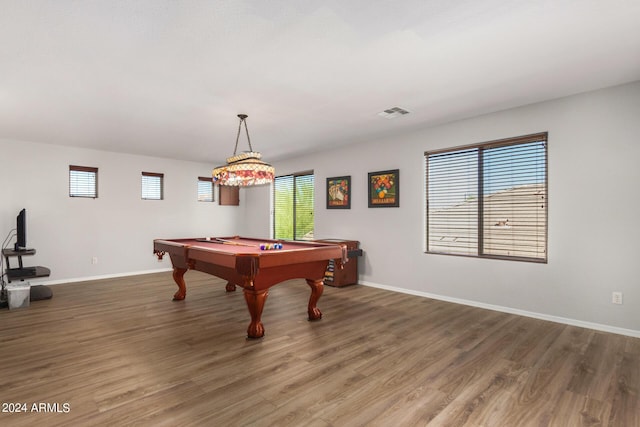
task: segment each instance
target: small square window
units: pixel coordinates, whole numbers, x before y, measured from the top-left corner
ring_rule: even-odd
[[[142,172],[142,200],[163,200],[163,182],[164,174],[158,173]]]
[[[213,179],[210,177],[198,177],[197,185],[198,201],[203,202],[214,202]]]
[[[81,166],[69,165],[69,196],[72,197],[97,198],[98,196],[97,188],[98,176],[98,168]]]

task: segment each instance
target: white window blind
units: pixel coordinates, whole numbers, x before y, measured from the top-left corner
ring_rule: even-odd
[[[547,133],[542,133],[481,144],[456,150],[425,153],[427,189],[427,251],[429,252],[546,262],[547,258]]]
[[[314,230],[314,175],[310,173],[299,174],[276,177],[273,186],[274,194],[273,237],[279,239],[293,239],[297,240],[306,239],[312,239]]]
[[[295,202],[295,240],[313,239],[314,235],[314,175],[308,174],[296,176],[294,181],[295,193],[294,204]]]
[[[213,182],[211,177],[198,177],[197,187],[198,201],[203,202],[214,202]]]
[[[69,168],[69,196],[74,197],[97,198],[98,196],[97,186],[98,168],[70,165]]]
[[[428,233],[428,251],[433,252],[443,252],[455,254],[473,255],[477,254],[478,236],[478,177],[477,149],[471,149],[430,155],[426,158],[428,162]]]
[[[163,180],[164,174],[158,173],[142,172],[142,178],[141,182],[142,190],[142,199],[147,200],[163,200]]]
[[[274,233],[273,237],[277,239],[285,239],[292,240],[294,236],[294,218],[293,211],[294,207],[293,198],[293,175],[275,177],[274,184]]]

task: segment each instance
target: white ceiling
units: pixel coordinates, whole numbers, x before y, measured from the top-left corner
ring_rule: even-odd
[[[640,79],[640,0],[306,0],[231,0],[219,1],[139,0],[0,0],[0,138],[58,144],[181,159],[219,163],[232,153],[238,125],[237,113],[246,113],[252,144],[267,161],[421,128],[448,121]],[[379,117],[378,112],[398,105],[412,113],[392,120]],[[248,149],[242,137],[239,151]]]

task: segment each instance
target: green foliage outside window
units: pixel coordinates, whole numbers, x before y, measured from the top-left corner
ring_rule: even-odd
[[[274,238],[281,239],[297,240],[312,239],[314,228],[314,178],[312,174],[304,175],[292,175],[276,177],[274,187]]]

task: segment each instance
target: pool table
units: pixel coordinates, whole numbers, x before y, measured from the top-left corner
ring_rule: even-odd
[[[342,265],[348,261],[346,245],[314,242],[288,241],[234,237],[218,237],[175,239],[154,239],[154,252],[160,260],[165,254],[169,254],[173,267],[173,278],[179,289],[173,296],[173,300],[183,300],[186,296],[185,273],[190,269],[204,272],[227,280],[226,290],[231,293],[238,286],[242,287],[251,318],[247,332],[248,338],[261,338],[264,334],[264,327],[261,321],[262,312],[270,287],[287,280],[297,278],[304,278],[311,289],[311,294],[308,304],[308,320],[319,320],[323,315],[316,305],[323,291],[323,278],[329,260],[337,260],[338,265]],[[282,249],[261,250],[260,245],[280,243]]]

